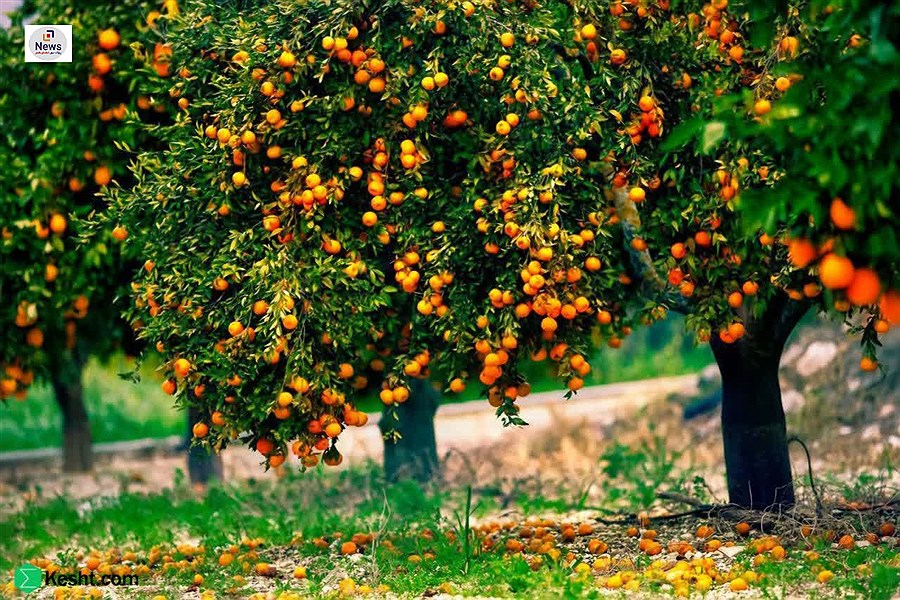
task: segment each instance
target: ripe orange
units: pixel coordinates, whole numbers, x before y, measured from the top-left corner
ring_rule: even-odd
[[[673,257],[678,260],[682,259],[686,254],[686,246],[682,243],[676,243],[672,245],[670,250]]]
[[[586,40],[591,40],[597,37],[597,31],[596,26],[591,23],[588,23],[581,28],[580,33],[581,37]]]
[[[817,251],[815,247],[809,240],[799,238],[790,240],[788,246],[789,259],[796,268],[802,269],[811,263],[817,257]]]
[[[258,452],[263,455],[268,456],[274,451],[275,447],[274,443],[272,441],[265,438],[260,438],[257,442],[255,447]]]
[[[895,290],[891,290],[884,293],[879,306],[879,310],[882,318],[891,324],[900,324],[900,291]]]
[[[66,231],[67,225],[67,221],[65,217],[60,214],[56,213],[51,216],[49,223],[49,230],[55,234],[60,235]]]
[[[177,385],[174,379],[169,379],[164,381],[161,387],[164,393],[168,395],[174,395],[177,389]]]
[[[116,226],[112,232],[112,236],[115,240],[120,241],[124,241],[128,236],[128,232],[126,228],[122,226]]]
[[[208,426],[205,423],[199,422],[192,427],[192,432],[194,437],[200,439],[204,438],[208,434],[209,430]]]
[[[791,86],[791,81],[786,77],[781,76],[777,78],[775,82],[775,86],[778,91],[784,92],[788,90]]]
[[[877,370],[878,366],[878,362],[870,357],[863,357],[860,361],[860,369],[863,371],[869,372]]]
[[[282,318],[282,324],[283,328],[289,331],[295,330],[299,323],[299,322],[296,316],[292,314],[289,314]]]
[[[758,291],[759,286],[756,282],[750,281],[746,281],[742,286],[742,290],[745,295],[750,296],[756,295]]]
[[[177,377],[184,378],[189,374],[191,367],[191,362],[184,358],[177,358],[173,364],[173,370]]]
[[[771,111],[771,102],[766,99],[760,99],[755,102],[753,109],[755,114],[761,116],[766,114]]]
[[[743,303],[743,295],[739,292],[735,291],[728,295],[728,303],[731,308],[736,309],[740,307]]]
[[[842,230],[850,230],[854,228],[856,219],[854,211],[841,198],[837,197],[832,200],[829,213],[831,220],[835,227]]]
[[[628,196],[631,201],[637,203],[643,202],[646,197],[646,192],[642,188],[638,187],[634,187],[629,190]]]
[[[505,48],[509,48],[513,46],[515,41],[514,34],[507,32],[500,35],[500,41],[501,45]]]
[[[864,306],[873,304],[878,301],[881,291],[881,283],[878,274],[873,270],[866,268],[861,268],[855,270],[850,284],[846,291],[847,299],[853,304],[859,306]]]
[[[695,234],[694,239],[697,245],[703,247],[708,247],[711,245],[712,241],[711,235],[705,231],[700,231]]]
[[[120,43],[120,35],[115,30],[110,28],[101,31],[98,36],[98,45],[104,50],[112,50],[118,47]]]
[[[244,332],[244,327],[242,323],[238,321],[232,321],[228,326],[228,330],[229,334],[233,337],[237,337]]]
[[[99,75],[104,75],[110,72],[112,66],[112,62],[108,55],[104,53],[97,53],[92,59],[93,70]]]
[[[854,278],[855,270],[851,260],[832,252],[826,255],[821,261],[819,267],[819,277],[823,285],[830,290],[847,288],[852,282]]]

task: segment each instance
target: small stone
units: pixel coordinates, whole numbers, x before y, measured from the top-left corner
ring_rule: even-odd
[[[826,341],[814,341],[808,346],[802,357],[798,362],[796,366],[797,373],[802,377],[807,377],[823,369],[830,364],[838,353],[838,348],[835,343]]]
[[[719,552],[723,554],[732,559],[744,550],[746,546],[739,546],[735,546],[725,547],[724,546],[719,548]]]
[[[788,413],[797,411],[803,407],[805,403],[805,398],[801,393],[790,388],[782,393],[782,402],[784,411]]]
[[[861,439],[864,441],[871,441],[877,439],[881,437],[879,424],[871,424],[866,426],[861,433]]]

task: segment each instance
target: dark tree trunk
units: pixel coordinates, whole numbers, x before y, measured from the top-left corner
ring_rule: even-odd
[[[747,334],[735,343],[727,344],[714,337],[711,344],[722,378],[722,413],[721,417],[728,488],[730,502],[745,508],[760,509],[793,505],[795,500],[785,422],[778,373],[781,355],[788,336],[808,309],[806,302],[789,301],[783,294],[774,298],[761,318],[749,322],[745,319]]]
[[[414,379],[410,386],[410,397],[407,402],[393,408],[385,407],[380,424],[382,433],[392,430],[397,430],[401,436],[396,442],[385,438],[384,455],[384,466],[386,479],[393,482],[402,479],[412,479],[422,482],[428,481],[437,476],[439,468],[435,437],[434,418],[439,402],[439,395],[426,380]]]
[[[187,411],[187,432],[186,436],[187,452],[188,474],[191,483],[204,485],[212,481],[221,481],[223,477],[223,463],[220,455],[212,453],[205,448],[190,444],[193,437],[192,429],[194,424],[203,419],[203,415],[196,407],[189,407]]]
[[[56,400],[61,410],[63,472],[86,472],[91,470],[93,465],[92,438],[89,417],[84,403],[82,373],[85,362],[78,349],[63,352],[51,366],[51,382]]]

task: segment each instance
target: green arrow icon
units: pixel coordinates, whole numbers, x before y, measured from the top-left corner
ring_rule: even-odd
[[[34,565],[26,563],[16,569],[13,582],[15,587],[19,590],[25,593],[30,593],[41,587],[43,583],[43,570]]]

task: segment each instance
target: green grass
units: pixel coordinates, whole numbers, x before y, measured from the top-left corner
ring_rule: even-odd
[[[3,509],[0,532],[0,595],[12,569],[26,561],[45,556],[61,567],[79,568],[92,550],[104,562],[132,551],[131,564],[150,566],[138,589],[124,591],[128,597],[148,597],[160,593],[171,599],[189,591],[195,574],[203,576],[202,588],[246,598],[254,591],[284,592],[286,597],[334,597],[337,586],[386,586],[401,597],[419,597],[441,591],[470,595],[547,598],[600,597],[612,573],[631,573],[640,580],[640,589],[672,597],[674,589],[652,573],[662,573],[650,558],[635,551],[636,539],[625,536],[625,526],[599,526],[595,536],[608,542],[612,558],[632,561],[629,565],[614,563],[610,569],[598,567],[585,548],[588,537],[558,544],[560,555],[543,554],[540,566],[533,562],[537,553],[506,552],[506,540],[518,539],[518,527],[496,532],[494,545],[488,549],[473,524],[505,521],[491,496],[471,496],[471,488],[451,487],[423,489],[409,482],[385,486],[375,464],[335,473],[315,470],[302,474],[292,472],[277,481],[249,482],[210,489],[204,501],[180,481],[163,493],[146,495],[125,493],[118,497],[83,502],[60,498],[41,498],[18,512]],[[803,545],[789,545],[786,561],[755,564],[752,550],[738,555],[730,567],[735,577],[751,571],[764,577],[750,586],[773,598],[787,597],[888,599],[900,587],[900,563],[895,552],[884,544],[845,551],[818,542],[819,557],[808,559]],[[621,475],[638,456],[666,461],[658,448],[650,446],[636,449],[615,448],[604,458],[619,496],[604,499],[604,507],[620,507],[623,490],[632,504],[641,506],[644,490]],[[525,515],[545,517],[574,508],[565,502],[568,492],[560,490],[547,497],[533,494],[509,506]],[[689,539],[699,520],[670,526],[658,524],[660,542]],[[341,557],[341,543],[357,533],[374,534],[374,541],[364,544],[360,556]],[[683,475],[670,465],[664,468],[649,467],[650,481],[660,487],[672,486]],[[252,576],[259,562],[272,564],[277,571],[274,577]],[[835,577],[827,586],[815,582],[819,569],[833,570]],[[218,566],[219,555],[233,547],[237,558],[226,567]],[[309,578],[300,582],[292,577],[295,566],[305,566]],[[243,540],[256,540],[260,545],[254,549]],[[734,539],[726,530],[718,538]],[[569,551],[576,560],[564,560]]]
[[[121,356],[112,360],[106,365],[91,360],[84,372],[85,401],[91,422],[93,440],[97,443],[181,435],[186,432],[185,416],[173,407],[171,397],[164,395],[152,370],[146,368],[140,383],[135,384],[120,378],[118,374],[133,369],[133,365]],[[47,385],[36,385],[24,401],[10,400],[0,405],[0,452],[48,447],[60,447],[60,412],[51,388]]]
[[[148,367],[143,369],[140,383],[135,384],[119,378],[118,373],[130,371],[133,366],[120,356],[106,365],[91,361],[84,373],[85,399],[91,421],[93,439],[97,443],[182,435],[186,427],[183,415],[172,406],[171,398],[160,392],[158,376]],[[714,360],[707,346],[696,346],[690,337],[683,334],[683,321],[674,316],[649,328],[640,328],[616,350],[604,346],[599,348],[589,360],[594,368],[585,381],[587,386],[696,372]],[[0,406],[0,452],[60,446],[60,413],[49,386],[37,385],[25,401],[9,401]],[[536,392],[564,389],[564,382],[556,378],[549,363],[528,363],[522,368]],[[461,394],[446,394],[441,401],[447,403],[462,402],[481,398],[481,387],[476,380]],[[372,412],[381,411],[381,403],[372,392],[358,402],[360,409]]]

